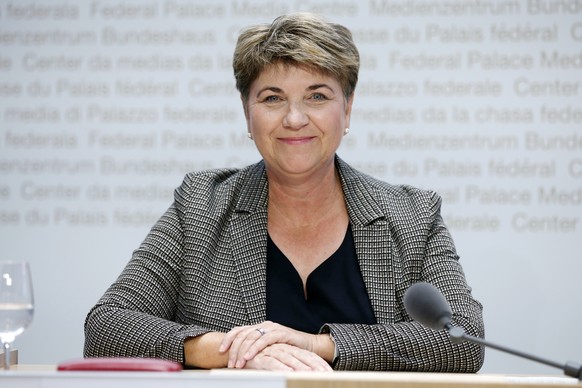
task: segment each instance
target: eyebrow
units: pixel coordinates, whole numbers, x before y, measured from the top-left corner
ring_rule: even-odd
[[[321,88],[326,88],[333,92],[333,89],[328,85],[324,83],[322,84],[315,84],[308,87],[307,90],[315,90]]]
[[[268,86],[259,90],[256,95],[257,97],[262,93],[266,91],[271,91],[277,93],[282,93],[283,91],[281,88],[273,86]],[[320,88],[326,88],[333,92],[334,92],[332,88],[328,85],[324,83],[320,84],[316,84],[308,86],[306,90],[310,91],[319,89]]]
[[[272,86],[268,86],[261,89],[257,92],[256,97],[257,97],[261,94],[266,91],[271,91],[276,93],[280,93],[284,91],[283,90],[277,87]]]

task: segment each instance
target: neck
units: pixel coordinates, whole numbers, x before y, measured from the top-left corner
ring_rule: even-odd
[[[335,164],[332,164],[330,168],[320,174],[306,178],[288,179],[282,180],[275,177],[269,176],[269,213],[278,217],[283,217],[289,221],[297,225],[309,223],[314,219],[320,219],[322,215],[328,215],[339,209],[343,209],[344,198],[339,176],[335,169]],[[343,204],[339,208],[338,204]]]

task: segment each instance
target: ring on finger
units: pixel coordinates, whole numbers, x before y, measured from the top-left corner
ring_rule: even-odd
[[[261,328],[254,329],[260,333],[261,337],[266,334],[266,331],[262,328]]]

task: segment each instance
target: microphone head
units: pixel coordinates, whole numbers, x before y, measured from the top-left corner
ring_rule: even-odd
[[[431,328],[435,330],[440,330],[446,327],[451,321],[452,313],[450,306],[441,292],[437,288],[430,284],[425,282],[420,282],[412,285],[405,293],[403,300],[406,311],[412,318],[420,323],[424,326]]]

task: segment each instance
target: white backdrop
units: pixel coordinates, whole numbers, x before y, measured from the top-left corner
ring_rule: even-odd
[[[400,0],[188,1],[184,0],[72,1],[0,0],[0,260],[30,260],[35,284],[36,307],[34,324],[15,341],[23,363],[53,363],[82,355],[84,316],[120,271],[156,219],[170,205],[173,190],[187,171],[211,167],[244,166],[260,158],[248,138],[229,63],[238,29],[254,22],[268,22],[281,13],[299,10],[314,11],[351,28],[361,52],[362,64],[350,132],[345,138],[339,156],[382,180],[436,189],[444,196],[443,214],[453,233],[468,279],[484,308],[488,340],[559,361],[582,360],[581,256],[582,238],[582,1]],[[488,349],[483,372],[561,373],[555,370]]]

